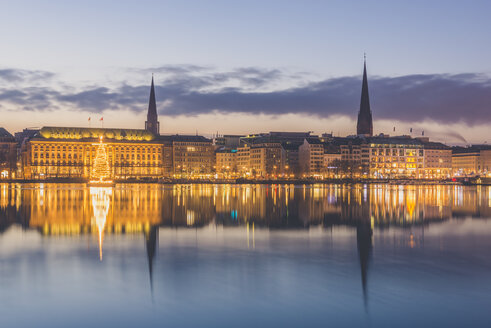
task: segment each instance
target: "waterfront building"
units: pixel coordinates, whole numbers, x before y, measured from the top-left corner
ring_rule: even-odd
[[[285,176],[289,178],[293,178],[301,176],[300,171],[299,148],[303,143],[299,141],[288,141],[283,141],[282,146],[284,150],[285,158],[285,164],[284,168]]]
[[[78,178],[89,179],[98,146],[98,141],[102,136],[107,154],[111,174],[111,178],[116,179],[141,178],[141,177],[156,178],[161,177],[162,146],[156,139],[155,135],[145,130],[125,129],[80,128],[58,127],[43,127],[36,136],[30,139],[22,156],[25,179],[68,178]]]
[[[182,135],[160,136],[160,125],[157,114],[153,76],[145,129],[80,128],[64,127],[44,127],[24,142],[22,147],[21,157],[23,177],[27,179],[71,178],[90,179],[97,149],[101,138],[106,152],[111,179],[121,180],[128,179],[150,179],[154,180],[164,177],[201,178],[208,178],[212,175],[215,161],[213,144],[211,140],[200,136],[190,136]]]
[[[224,148],[218,150],[215,152],[216,160],[216,174],[217,178],[233,178],[237,176],[238,172],[238,159],[237,161],[238,154],[236,149],[228,149]]]
[[[392,137],[382,134],[375,137],[364,137],[340,138],[341,160],[357,164],[366,171],[367,177],[374,178],[401,178],[424,179],[443,179],[451,177],[452,165],[452,155],[450,147],[438,142],[430,142],[428,138],[412,138],[409,136],[398,136]]]
[[[451,147],[445,145],[441,143],[435,142],[430,142],[428,138],[416,138],[423,143],[424,155],[424,179],[443,179],[450,178],[452,174],[452,152]]]
[[[249,152],[250,156],[250,172],[253,177],[260,178],[276,178],[283,173],[284,165],[284,151],[280,143],[262,143],[252,145]]]
[[[268,133],[263,133],[255,135],[248,135],[247,137],[241,138],[241,143],[250,147],[256,147],[260,145],[272,144],[276,148],[279,143],[282,148],[282,163],[283,167],[282,171],[283,176],[292,177],[300,177],[300,171],[299,148],[303,143],[305,138],[315,137],[311,136],[310,132],[270,132]],[[243,164],[246,164],[247,160],[243,160]],[[244,155],[248,150],[243,150]]]
[[[156,139],[163,144],[164,158],[166,162],[163,163],[164,169],[163,176],[171,176],[175,178],[211,178],[214,170],[215,162],[215,158],[214,147],[211,139],[196,135],[173,135],[169,136],[160,136]],[[171,171],[166,171],[171,167]]]
[[[11,179],[16,177],[17,148],[17,144],[15,138],[5,129],[0,127],[0,179]]]
[[[363,175],[372,178],[424,178],[424,153],[422,141],[405,136],[399,137],[390,137],[386,135],[380,135],[375,137],[357,137],[344,139],[344,143],[340,146],[342,160],[354,163],[363,171]]]
[[[267,178],[277,178],[278,176],[283,174],[284,166],[284,151],[280,143],[259,143],[261,144],[245,145],[237,149],[237,154],[238,170],[241,177],[251,177],[264,179]]]
[[[454,147],[452,150],[452,172],[454,176],[491,176],[491,146],[487,145],[474,145],[467,147]]]
[[[237,164],[238,168],[239,176],[246,178],[251,176],[250,167],[251,163],[250,158],[250,150],[251,148],[249,144],[246,144],[242,147],[237,148]]]
[[[317,138],[305,138],[303,144],[299,148],[299,160],[302,173],[304,177],[320,177],[323,171],[323,166],[324,146],[322,142]]]
[[[362,156],[367,153],[370,167],[369,176],[373,178],[410,178],[419,179],[424,178],[424,151],[423,146],[420,141],[406,136],[398,137],[391,137],[382,136],[378,137],[368,138],[367,143],[363,145]]]
[[[357,137],[353,138],[340,138],[336,140],[340,145],[341,157],[342,161],[357,163],[361,163],[362,159],[361,155],[362,151],[362,145],[365,141],[364,139]],[[365,163],[368,164],[367,160]]]
[[[322,172],[324,177],[329,178],[335,178],[335,172],[336,166],[341,160],[341,154],[340,147],[332,144],[328,144],[324,146],[323,162],[322,166],[323,168]]]

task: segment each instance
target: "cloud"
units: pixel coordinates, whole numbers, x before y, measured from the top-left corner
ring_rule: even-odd
[[[187,64],[182,65],[166,65],[148,68],[132,68],[126,69],[130,72],[134,73],[147,75],[155,73],[156,74],[183,74],[194,73],[211,69],[209,68],[211,67],[195,65]]]
[[[34,81],[45,80],[51,79],[54,75],[54,73],[45,71],[32,70],[14,69],[0,69],[0,81],[4,81],[9,83]]]
[[[411,122],[429,120],[445,123],[463,122],[471,125],[491,121],[491,80],[485,76],[477,74],[453,75],[413,75],[397,77],[376,77],[369,79],[372,112],[375,119],[385,119]],[[341,77],[310,83],[304,86],[266,92],[245,92],[238,88],[226,88],[213,92],[204,92],[190,88],[179,88],[175,82],[171,90],[165,85],[158,87],[158,94],[171,102],[161,112],[167,115],[180,115],[199,114],[215,111],[227,113],[273,114],[303,113],[327,118],[332,115],[344,115],[356,117],[359,106],[361,85],[360,77]]]
[[[197,87],[203,88],[208,87],[215,89],[222,87],[227,87],[223,84],[235,82],[242,87],[260,87],[272,82],[277,81],[284,77],[283,72],[278,69],[266,69],[254,67],[246,67],[238,68],[228,71],[218,71],[212,67],[192,65],[166,65],[164,66],[142,69],[134,68],[128,69],[129,72],[147,76],[154,73],[159,76],[160,84],[167,86],[186,83],[183,87],[195,89]],[[303,73],[289,76],[294,79],[301,77]]]
[[[361,80],[359,76],[340,77],[305,83],[306,74],[291,74],[283,70],[247,67],[226,71],[218,71],[214,68],[194,65],[167,66],[145,69],[131,69],[133,73],[144,75],[151,71],[159,73],[156,79],[156,93],[160,114],[172,116],[205,114],[215,112],[230,114],[238,113],[278,115],[285,114],[301,114],[323,117],[339,115],[355,118],[358,112],[361,88]],[[442,74],[424,74],[393,77],[369,76],[369,85],[371,104],[374,119],[411,122],[432,121],[446,124],[460,122],[473,125],[491,122],[491,78],[485,75],[468,73],[456,75]],[[76,110],[81,109],[94,112],[125,109],[136,111],[145,111],[148,103],[149,85],[121,84],[114,88],[98,86],[83,88],[76,92],[50,88],[0,88],[0,101],[36,110],[46,110],[58,106]],[[2,70],[4,79],[15,79],[18,72],[6,73]],[[291,85],[288,87],[278,87],[278,85]],[[297,79],[291,76],[302,77]]]
[[[20,89],[4,89],[0,88],[0,101],[20,106],[22,110],[47,110],[56,108],[55,102],[58,96],[59,98],[59,92],[56,91],[50,88],[32,87],[25,87]]]

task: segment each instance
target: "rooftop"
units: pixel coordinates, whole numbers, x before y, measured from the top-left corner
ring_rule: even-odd
[[[210,143],[213,141],[203,136],[195,135],[160,135],[162,136],[157,136],[157,140],[162,141],[183,142],[203,142]]]
[[[43,127],[35,137],[36,138],[51,139],[96,139],[102,136],[106,139],[110,139],[122,141],[153,141],[156,137],[154,134],[146,130],[140,129],[124,129],[102,128],[91,128],[69,127]]]
[[[15,141],[14,137],[4,128],[0,127],[0,140],[3,141]]]

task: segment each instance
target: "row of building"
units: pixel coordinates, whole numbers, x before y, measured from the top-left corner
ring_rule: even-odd
[[[402,178],[425,179],[445,179],[457,176],[491,176],[491,147],[484,145],[465,147],[450,147],[423,137],[373,135],[372,113],[370,107],[366,69],[364,65],[361,100],[356,135],[347,137],[335,137],[331,134],[313,135],[309,132],[273,132],[248,136],[236,135],[216,136],[212,139],[196,135],[161,135],[156,106],[154,83],[152,79],[147,118],[144,129],[119,129],[56,127],[44,127],[40,129],[27,129],[12,136],[6,129],[0,128],[0,179],[28,179],[73,178],[90,179],[96,158],[102,142],[111,178],[116,180],[135,179],[232,179],[241,178],[264,179],[305,178],[366,178],[379,179]]]
[[[371,136],[335,137],[329,134],[315,136],[308,132],[274,132],[248,136],[226,135],[209,139],[202,136],[184,135],[158,135],[146,130],[49,127],[44,127],[27,139],[17,140],[4,129],[0,129],[0,177],[6,179],[90,178],[101,135],[103,139],[112,178],[117,180],[134,179],[148,179],[152,180],[165,178],[184,179],[234,179],[241,178],[264,179],[305,178],[364,178],[381,179],[402,178],[425,179],[445,179],[457,176],[491,176],[491,146],[450,147],[440,143],[432,142],[427,138],[414,138],[407,136],[390,137],[386,135]]]

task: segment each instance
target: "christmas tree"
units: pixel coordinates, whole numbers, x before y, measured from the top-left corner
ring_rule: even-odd
[[[99,144],[94,161],[93,165],[92,174],[91,176],[93,180],[99,181],[101,182],[109,177],[110,177],[110,171],[107,154],[106,152],[105,145],[103,142],[103,138],[101,135]]]

